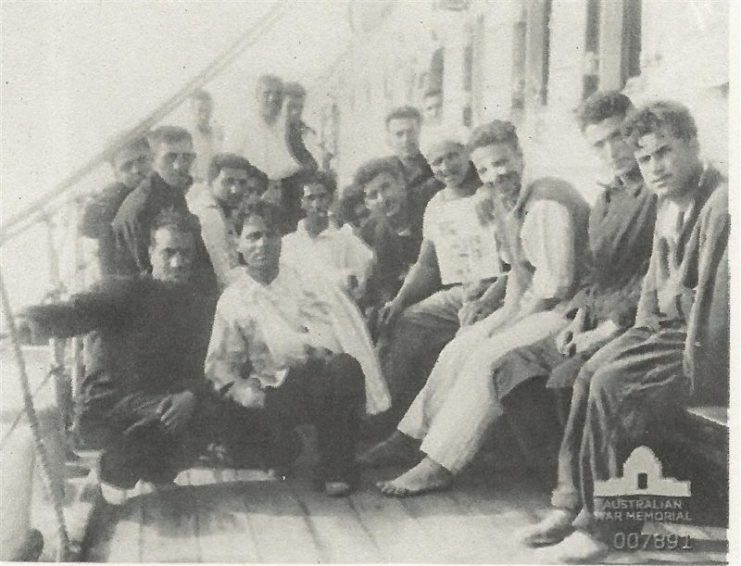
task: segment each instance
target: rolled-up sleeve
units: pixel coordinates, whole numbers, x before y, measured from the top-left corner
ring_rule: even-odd
[[[562,204],[549,200],[542,200],[533,204],[524,221],[521,233],[522,246],[526,258],[535,268],[529,292],[540,299],[561,299],[567,294],[574,280],[575,248],[573,223],[569,211]]]

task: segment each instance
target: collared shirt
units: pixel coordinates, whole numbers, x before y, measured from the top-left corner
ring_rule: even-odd
[[[388,391],[368,334],[359,311],[331,281],[320,281],[320,276],[305,277],[306,273],[282,262],[278,276],[269,284],[258,283],[244,269],[219,299],[205,366],[206,375],[220,390],[245,407],[263,407],[265,387],[281,387],[289,368],[299,366],[307,361],[307,347],[324,348],[336,353],[348,353],[360,363],[366,380],[366,409],[371,415],[385,410],[390,406]]]
[[[462,197],[445,188],[434,195],[427,205],[423,220],[423,238],[433,243],[438,263],[442,285],[448,285],[481,280],[496,277],[502,272],[494,224],[481,225],[476,210],[476,199],[472,196]]]
[[[191,175],[198,181],[203,181],[207,179],[208,170],[212,160],[215,155],[221,152],[224,140],[224,134],[222,128],[217,124],[211,124],[211,126],[206,132],[197,127],[191,128],[191,133],[193,142],[193,146],[196,156],[191,168]]]
[[[366,284],[373,262],[373,251],[359,238],[355,234],[330,226],[316,236],[311,236],[305,227],[305,219],[299,222],[296,231],[283,237],[282,248],[282,256],[284,261],[300,269],[307,267],[322,271],[346,290],[351,290],[347,287],[348,277],[352,276],[357,280],[358,286],[355,292],[361,296]]]
[[[219,288],[223,289],[236,278],[238,271],[234,269],[240,265],[237,247],[237,236],[236,229],[231,219],[226,217],[222,208],[213,196],[208,186],[199,187],[194,185],[188,195],[187,201],[192,213],[198,216],[201,226],[201,235],[213,266]],[[191,199],[191,192],[195,193]]]

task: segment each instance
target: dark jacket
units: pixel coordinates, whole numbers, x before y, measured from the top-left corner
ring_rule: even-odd
[[[150,271],[151,267],[148,252],[151,226],[156,216],[165,209],[170,209],[183,214],[190,214],[185,197],[185,191],[168,185],[156,172],[151,172],[140,185],[129,194],[121,205],[111,225],[115,242],[116,260],[119,275],[133,276]],[[199,234],[196,243],[195,272],[195,283],[210,291],[216,288],[216,279],[207,250]]]
[[[46,335],[65,337],[89,333],[85,340],[85,374],[80,392],[79,406],[84,415],[104,417],[119,400],[131,395],[173,393],[189,389],[199,395],[209,389],[203,370],[215,309],[215,297],[196,291],[194,287],[173,287],[164,285],[148,276],[130,278],[114,277],[105,280],[90,291],[73,296],[69,302],[31,307],[23,313],[34,328]]]
[[[98,241],[98,253],[101,273],[105,275],[112,275],[120,272],[116,265],[115,242],[111,225],[121,205],[132,190],[122,183],[116,182],[105,188],[91,199],[85,208],[79,227],[80,233],[84,236]]]

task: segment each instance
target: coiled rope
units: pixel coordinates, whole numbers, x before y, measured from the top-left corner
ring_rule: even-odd
[[[2,301],[2,309],[5,315],[12,344],[22,389],[25,411],[33,437],[35,448],[40,460],[42,469],[42,482],[52,503],[57,523],[58,548],[56,554],[56,561],[67,561],[70,554],[70,542],[64,514],[63,501],[63,495],[57,490],[53,488],[55,480],[46,447],[41,434],[37,413],[35,409],[24,358],[20,345],[14,318],[1,270],[0,268],[0,293]]]

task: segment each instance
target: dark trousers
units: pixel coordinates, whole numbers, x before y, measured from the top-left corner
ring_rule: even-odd
[[[575,526],[592,531],[597,525],[594,519],[594,482],[621,476],[624,461],[634,448],[649,443],[655,435],[657,424],[672,416],[676,407],[686,403],[689,381],[684,377],[682,365],[686,332],[682,329],[665,328],[657,332],[647,328],[633,328],[601,349],[583,366],[574,385],[570,411],[559,454],[558,485],[552,496],[552,505],[579,511]]]
[[[364,375],[359,363],[347,354],[334,354],[326,360],[313,360],[301,367],[291,369],[284,383],[279,388],[269,388],[266,395],[264,416],[271,440],[272,463],[280,465],[285,458],[286,448],[285,443],[297,425],[308,423],[316,426],[321,480],[326,481],[340,480],[349,481],[355,476],[355,449],[360,419],[365,403]]]
[[[102,448],[100,463],[100,480],[123,489],[133,488],[139,479],[160,483],[174,480],[178,473],[192,464],[215,433],[215,422],[219,415],[218,402],[207,395],[198,399],[191,419],[179,434],[174,435],[165,430],[157,414],[158,407],[167,394],[134,393],[122,398],[108,411],[82,411],[79,422],[79,431],[84,440]]]

